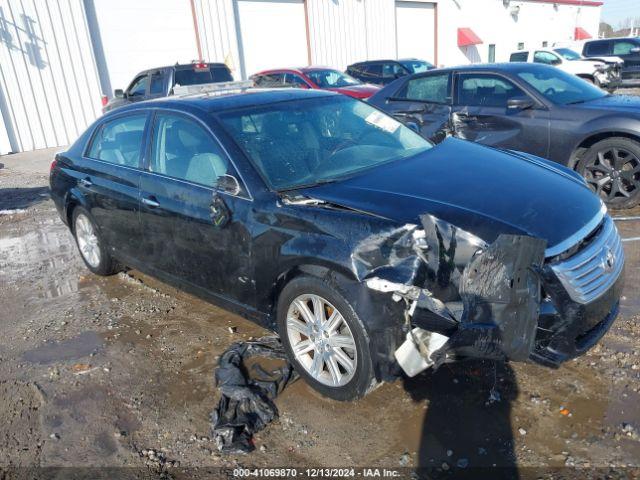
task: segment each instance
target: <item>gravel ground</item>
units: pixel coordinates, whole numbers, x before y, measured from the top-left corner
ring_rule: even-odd
[[[427,467],[435,477],[474,472],[477,467],[511,467],[491,472],[491,478],[513,478],[515,468],[521,478],[540,478],[552,471],[586,477],[630,478],[640,473],[640,334],[639,316],[640,242],[626,242],[626,284],[621,315],[603,341],[586,355],[553,371],[533,364],[497,364],[482,362],[449,365],[411,380],[385,384],[363,400],[346,404],[323,399],[300,381],[290,387],[276,400],[282,417],[256,437],[256,451],[250,455],[220,456],[211,439],[209,416],[218,399],[212,376],[217,358],[231,343],[266,333],[249,322],[132,270],[106,279],[93,276],[82,264],[71,235],[58,218],[47,192],[46,168],[51,150],[0,158],[0,408],[0,478],[9,478],[37,467],[72,467],[60,479],[81,471],[96,479],[105,471],[77,469],[101,467],[118,468],[104,478],[127,475],[133,478],[206,478],[218,467],[252,466],[257,467]],[[640,236],[640,221],[617,222],[624,238]]]

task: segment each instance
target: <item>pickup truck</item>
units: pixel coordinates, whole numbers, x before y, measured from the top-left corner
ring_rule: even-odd
[[[591,40],[585,42],[582,49],[582,55],[590,59],[593,57],[600,58],[604,60],[611,58],[617,58],[623,62],[621,69],[621,85],[625,87],[636,87],[640,86],[640,37],[624,37],[622,38],[614,38]]]
[[[169,96],[177,93],[176,88],[198,85],[233,81],[233,77],[228,67],[223,63],[213,63],[196,62],[189,64],[176,64],[172,66],[154,68],[143,71],[136,75],[126,90],[116,89],[113,97],[110,101],[105,95],[102,99],[103,113],[125,105],[140,101]]]
[[[543,48],[532,50],[525,50],[512,53],[510,57],[510,62],[524,62],[541,63],[554,66],[588,81],[602,88],[612,91],[620,85],[620,66],[621,62],[615,61],[608,62],[598,59],[586,59],[576,52],[567,47],[556,47],[558,48],[547,49]]]

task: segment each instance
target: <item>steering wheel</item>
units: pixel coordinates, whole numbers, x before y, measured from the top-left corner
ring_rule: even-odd
[[[543,94],[546,96],[552,96],[556,94],[557,93],[556,90],[552,87],[550,87],[546,89]]]

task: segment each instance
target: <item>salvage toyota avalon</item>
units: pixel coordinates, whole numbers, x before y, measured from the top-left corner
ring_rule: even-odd
[[[278,332],[294,366],[310,385],[326,396],[347,401],[364,395],[382,381],[468,357],[538,362],[551,368],[586,351],[603,336],[617,316],[624,261],[620,237],[606,210],[578,174],[551,162],[527,154],[499,150],[452,138],[435,146],[389,116],[363,102],[329,92],[294,90],[250,90],[222,95],[165,99],[126,106],[99,119],[66,151],[57,155],[50,172],[51,193],[62,220],[71,228],[86,266],[97,275],[110,275],[128,265],[238,313]]]

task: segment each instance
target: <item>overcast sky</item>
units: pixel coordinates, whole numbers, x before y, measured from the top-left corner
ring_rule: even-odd
[[[640,18],[640,0],[603,0],[604,4],[602,8],[601,20],[610,24],[615,28],[621,22],[628,18]]]

